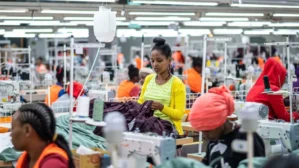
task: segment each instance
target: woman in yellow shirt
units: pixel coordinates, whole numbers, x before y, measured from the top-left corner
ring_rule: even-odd
[[[186,103],[186,88],[183,82],[179,78],[175,76],[170,73],[171,59],[171,49],[169,45],[165,41],[163,38],[154,38],[153,42],[155,43],[151,53],[151,63],[154,70],[155,74],[148,75],[145,80],[143,85],[142,90],[138,103],[142,103],[147,100],[152,100],[153,102],[151,108],[155,111],[154,116],[171,122],[175,127],[179,135],[183,135],[182,124],[182,117],[183,119]]]

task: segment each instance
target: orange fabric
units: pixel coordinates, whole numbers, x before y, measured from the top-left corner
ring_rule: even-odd
[[[184,72],[185,75],[187,75],[187,79],[184,81],[186,85],[187,83],[190,88],[192,92],[196,92],[197,93],[201,92],[202,80],[201,75],[193,68],[191,68]]]
[[[1,127],[0,128],[0,133],[4,133],[9,132],[9,128]]]
[[[140,71],[141,67],[141,58],[140,57],[136,57],[135,59],[136,65],[136,66]]]
[[[273,58],[280,63],[281,63],[281,60],[279,56],[274,56]]]
[[[10,123],[12,120],[11,116],[7,116],[9,117],[0,117],[0,123]]]
[[[118,88],[117,95],[118,98],[131,97],[130,94],[131,91],[136,85],[132,82],[128,80],[124,80],[126,81],[121,82]]]
[[[264,68],[264,64],[265,66],[264,59],[260,57],[256,58],[258,59],[258,64],[262,71]]]
[[[52,103],[56,101],[58,98],[59,93],[63,88],[61,86],[57,85],[54,85],[50,87],[50,105],[48,99],[48,93],[45,98],[45,102],[48,106],[52,105]]]
[[[220,86],[222,87],[214,88],[210,89],[209,92],[198,98],[197,99],[194,103],[191,109],[189,117],[189,120],[193,128],[194,128],[199,131],[208,131],[213,130],[219,127],[225,123],[227,119],[227,117],[231,115],[234,111],[234,100],[232,96],[230,95],[228,89],[224,86]]]
[[[38,160],[35,164],[33,168],[40,168],[40,162],[47,156],[53,154],[57,154],[63,157],[64,159],[69,160],[67,154],[63,149],[59,148],[56,144],[52,143],[48,145],[43,151],[40,156]],[[18,160],[17,165],[17,167],[15,168],[22,168],[25,160],[28,154],[26,153],[28,152],[23,152],[23,153]]]
[[[124,56],[122,53],[119,53],[117,56],[117,61],[119,65],[123,62]]]
[[[177,51],[173,53],[172,56],[173,59],[176,64],[184,64],[184,59],[182,53],[179,51]],[[176,65],[176,68],[183,67],[183,65]]]

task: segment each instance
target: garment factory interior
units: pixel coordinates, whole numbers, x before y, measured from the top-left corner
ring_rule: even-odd
[[[299,168],[299,6],[299,0],[48,0],[0,0],[0,168],[127,168]]]

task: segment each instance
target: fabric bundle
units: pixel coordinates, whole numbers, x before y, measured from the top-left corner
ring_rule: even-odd
[[[190,113],[189,120],[193,128],[194,128],[199,131],[207,131],[215,129],[219,127],[225,123],[228,115],[229,117],[234,111],[234,102],[233,98],[229,93],[228,89],[226,87],[222,86],[223,87],[214,88],[210,89],[209,92],[198,98],[197,99],[194,103],[191,109]]]

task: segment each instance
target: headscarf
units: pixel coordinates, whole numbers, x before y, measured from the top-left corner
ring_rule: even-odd
[[[197,99],[194,103],[191,109],[190,113],[189,120],[193,128],[194,128],[199,131],[209,131],[215,129],[219,127],[225,123],[227,119],[227,116],[230,116],[234,111],[234,100],[232,96],[230,95],[228,89],[224,86],[220,86],[222,87],[213,88],[209,90],[209,92],[198,98]]]

